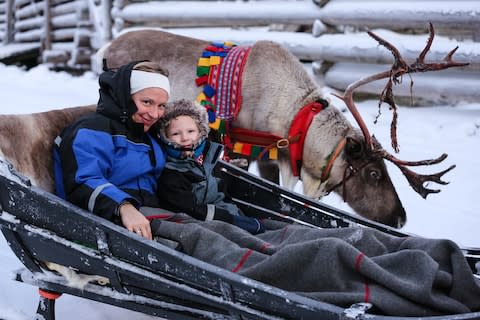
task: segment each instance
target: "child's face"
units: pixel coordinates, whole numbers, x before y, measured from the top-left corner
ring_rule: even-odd
[[[189,116],[183,115],[172,119],[170,123],[166,129],[166,138],[171,141],[180,145],[187,148],[192,147],[198,140],[200,136],[200,132],[198,127],[194,119]]]

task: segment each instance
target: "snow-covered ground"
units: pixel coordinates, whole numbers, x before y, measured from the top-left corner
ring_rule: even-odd
[[[456,163],[456,169],[444,176],[451,184],[438,187],[443,191],[430,195],[427,200],[423,199],[410,188],[398,169],[391,167],[390,173],[408,215],[408,223],[402,230],[428,237],[453,239],[462,246],[480,247],[480,239],[477,233],[480,227],[480,201],[474,200],[478,193],[480,170],[480,161],[477,155],[480,144],[480,103],[449,105],[437,105],[419,108],[400,107],[399,116],[398,134],[401,151],[398,157],[402,159],[415,160],[436,157],[445,152],[450,154],[445,163],[431,168],[425,168],[422,172],[438,171]],[[93,103],[97,102],[97,78],[95,74],[88,73],[80,77],[75,77],[63,72],[57,73],[51,72],[43,65],[28,71],[0,64],[0,88],[1,114],[29,113]],[[36,288],[12,280],[14,270],[23,266],[12,253],[2,235],[0,241],[0,319],[11,320],[20,320],[31,319],[36,309],[37,299]],[[78,320],[133,319],[152,319],[145,315],[69,296],[65,296],[57,301],[57,318]],[[391,116],[386,106],[378,124],[374,125],[373,120],[377,112],[377,101],[368,101],[357,104],[370,130],[386,146],[390,145],[389,130]],[[324,199],[326,203],[347,210],[351,210],[337,197],[332,195]]]

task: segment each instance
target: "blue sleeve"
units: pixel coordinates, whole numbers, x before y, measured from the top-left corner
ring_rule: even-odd
[[[117,187],[108,179],[111,174],[113,157],[115,152],[112,136],[105,132],[82,128],[78,130],[71,140],[62,142],[61,154],[63,154],[62,163],[66,198],[73,203],[78,205],[83,208],[111,220],[117,209],[118,204],[127,199],[133,202],[136,202],[128,194]]]

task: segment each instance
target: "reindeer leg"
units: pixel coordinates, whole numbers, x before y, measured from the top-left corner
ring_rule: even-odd
[[[302,169],[301,172],[301,176],[303,187],[303,192],[305,196],[317,199],[321,198],[325,193],[324,194],[323,186],[321,189],[321,180],[318,178],[314,177]]]
[[[283,186],[290,190],[293,190],[299,178],[294,176],[293,175],[292,170],[289,161],[284,160],[280,158],[277,162],[279,168]]]
[[[279,184],[280,182],[279,173],[279,169],[278,165],[275,161],[269,160],[257,160],[257,165],[259,173],[261,177],[270,181],[274,183]]]

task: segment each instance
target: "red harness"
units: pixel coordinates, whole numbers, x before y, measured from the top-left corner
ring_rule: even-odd
[[[227,133],[233,141],[257,145],[265,147],[264,152],[276,147],[280,149],[288,147],[290,152],[290,160],[294,177],[299,175],[303,160],[303,151],[306,135],[313,119],[313,117],[326,107],[328,106],[328,102],[325,100],[320,100],[322,101],[310,103],[302,107],[293,120],[287,138],[280,137],[266,132],[256,131],[240,128],[233,128]],[[262,154],[257,157],[261,158]]]
[[[314,116],[319,113],[322,109],[329,104],[325,101],[325,105],[318,102],[313,102],[303,107],[296,115],[291,125],[289,132],[289,137],[293,137],[298,136],[299,138],[297,143],[291,143],[289,146],[291,166],[292,166],[292,171],[294,176],[299,176],[299,175],[303,160],[303,151],[306,134],[309,128]]]

